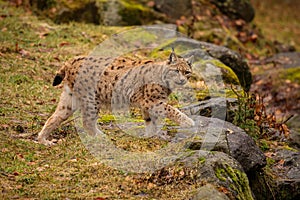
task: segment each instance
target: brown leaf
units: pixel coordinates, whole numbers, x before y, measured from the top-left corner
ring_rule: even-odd
[[[278,160],[278,164],[283,165],[285,162],[282,158],[279,162]]]
[[[60,47],[65,46],[67,46],[71,44],[68,42],[62,42],[59,44]]]
[[[218,188],[219,191],[225,194],[228,194],[229,192],[227,188],[221,186],[221,187]]]

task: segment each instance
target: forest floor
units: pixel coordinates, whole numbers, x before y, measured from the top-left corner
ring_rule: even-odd
[[[300,53],[287,52],[293,47],[299,52],[300,50],[300,16],[298,12],[300,8],[300,1],[292,1],[286,0],[282,1],[278,0],[269,0],[263,1],[255,0],[251,0],[255,8],[256,14],[254,22],[261,30],[265,38],[278,44],[280,50],[283,51],[276,55],[269,55],[259,58],[255,61],[249,61],[251,71],[254,76],[254,80],[252,86],[252,92],[258,92],[264,99],[264,104],[268,107],[268,111],[274,113],[278,120],[285,121],[294,116],[299,122],[300,106]],[[292,123],[299,129],[300,124]]]
[[[254,23],[257,24],[262,31],[264,36],[269,40],[276,41],[276,40],[285,44],[294,45],[299,52],[300,50],[300,17],[299,13],[300,5],[300,1],[282,0],[266,0],[262,1],[258,0],[251,0],[256,12]]]
[[[39,19],[31,13],[26,12],[21,8],[7,7],[5,2],[0,1],[0,61],[1,65],[0,70],[0,133],[1,137],[0,144],[0,199],[80,199],[91,198],[100,200],[105,198],[114,199],[184,199],[191,191],[195,190],[194,186],[184,182],[173,182],[160,186],[152,182],[145,181],[145,177],[113,169],[101,163],[90,154],[83,145],[72,124],[72,119],[56,130],[55,135],[62,135],[64,138],[58,137],[59,143],[51,148],[33,142],[48,117],[53,113],[61,90],[51,87],[52,77],[63,62],[74,56],[87,53],[90,49],[116,32],[119,28],[104,28],[99,26],[76,23],[57,25],[50,21]],[[267,1],[252,0],[258,12],[255,21],[262,29],[266,37],[295,45],[298,50],[300,49],[300,38],[299,7],[294,6],[288,6],[284,3],[280,6],[270,4],[271,0]],[[299,1],[279,1],[283,2],[290,2],[299,6]]]

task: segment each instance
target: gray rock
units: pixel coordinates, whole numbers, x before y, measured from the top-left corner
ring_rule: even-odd
[[[211,199],[218,200],[229,200],[229,199],[225,194],[218,191],[214,186],[210,184],[207,184],[201,187],[197,190],[197,194],[192,197],[191,199],[194,200],[213,200]]]
[[[300,149],[300,131],[292,130],[290,130],[290,133],[288,143],[292,146],[296,148]]]
[[[300,150],[300,114],[296,114],[288,120],[287,124],[290,131],[289,137],[287,141],[290,146],[299,150]],[[297,112],[297,110],[292,110],[296,112]],[[299,113],[299,108],[298,110]]]
[[[242,19],[246,21],[246,22],[250,22],[253,20],[255,15],[255,11],[249,0],[210,0],[210,2],[211,2],[217,6],[220,10],[222,12],[231,18],[236,19]]]
[[[260,150],[251,137],[250,137],[243,131],[239,131],[239,132],[228,133],[227,138],[230,154],[232,156],[238,161],[240,162],[244,169],[247,173],[258,170],[262,168],[266,165],[266,158],[262,151]]]
[[[212,44],[204,42],[201,42],[201,47],[207,51],[211,56],[218,59],[233,70],[239,79],[240,82],[242,87],[248,92],[252,83],[252,75],[250,71],[249,67],[247,63],[242,56],[238,53],[225,47]]]
[[[265,62],[268,63],[274,63],[274,64],[283,66],[285,68],[292,68],[299,67],[300,65],[300,52],[283,52],[285,53],[280,53],[276,54],[271,57],[266,59]]]
[[[206,100],[201,101],[182,108],[179,110],[181,110],[189,115],[201,115],[201,116],[217,118],[224,120],[224,115],[220,114],[225,111],[226,113],[226,121],[232,122],[232,111],[234,106],[237,105],[237,99],[235,98],[227,98],[215,97],[217,98],[213,98]]]
[[[275,162],[284,161],[283,166],[281,166],[285,169],[283,171],[281,167],[281,169],[276,166],[273,167],[273,169],[277,174],[277,175],[281,176],[282,179],[297,180],[298,178],[299,183],[297,184],[300,184],[300,152],[298,152],[287,150],[280,150],[276,152],[274,157],[275,161]]]

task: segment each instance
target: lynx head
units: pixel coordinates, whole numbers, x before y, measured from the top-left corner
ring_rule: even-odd
[[[193,56],[192,56],[188,58],[183,58],[175,54],[174,49],[172,49],[172,51],[167,62],[166,67],[163,74],[163,81],[166,85],[167,87],[171,89],[177,86],[180,86],[186,84],[189,78],[191,77],[192,73],[192,68]]]

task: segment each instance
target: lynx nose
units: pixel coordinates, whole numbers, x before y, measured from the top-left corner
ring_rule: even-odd
[[[185,84],[186,83],[186,79],[180,79],[179,82],[181,85]]]

